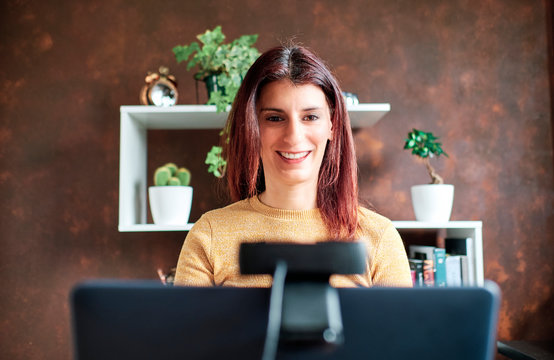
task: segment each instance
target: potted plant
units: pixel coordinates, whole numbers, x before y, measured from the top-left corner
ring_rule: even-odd
[[[154,178],[154,186],[149,186],[149,194],[150,208],[155,225],[186,225],[189,219],[192,201],[193,189],[190,185],[191,174],[189,170],[183,167],[178,167],[173,163],[168,163],[155,169]]]
[[[187,61],[187,71],[196,66],[198,70],[194,75],[195,79],[206,83],[209,96],[208,104],[215,104],[218,112],[225,111],[233,101],[247,71],[260,54],[258,50],[252,46],[257,40],[258,34],[241,36],[230,43],[224,44],[225,36],[222,32],[221,26],[217,26],[212,30],[208,30],[204,33],[196,36],[202,45],[195,41],[187,45],[179,45],[172,48],[178,63]]]
[[[431,184],[415,185],[411,187],[412,202],[416,220],[420,221],[441,222],[447,222],[449,221],[452,208],[454,192],[454,185],[445,184],[442,178],[434,169],[429,160],[436,156],[444,155],[448,157],[447,153],[443,151],[441,143],[437,141],[438,137],[429,132],[414,129],[408,133],[408,137],[405,141],[404,149],[411,150],[413,154],[423,161],[431,178]]]
[[[208,30],[204,33],[196,36],[202,45],[195,41],[187,45],[179,45],[172,48],[178,63],[187,61],[187,71],[197,66],[198,70],[194,75],[195,80],[205,82],[209,98],[208,103],[216,106],[217,112],[225,111],[232,103],[247,71],[260,54],[258,50],[253,46],[258,38],[257,34],[241,36],[230,43],[224,45],[225,36],[222,32],[221,26],[217,26],[212,30]],[[209,165],[208,172],[213,173],[216,177],[221,178],[225,175],[226,161],[222,156],[222,148],[214,145],[207,155],[205,163]],[[225,128],[219,136],[227,136]]]

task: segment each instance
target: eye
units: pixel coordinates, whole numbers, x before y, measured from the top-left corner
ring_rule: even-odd
[[[265,118],[267,119],[265,120],[272,122],[276,122],[283,121],[283,118],[282,118],[278,116],[269,116]]]
[[[309,121],[314,121],[319,119],[319,116],[311,114],[312,115],[308,115],[304,117],[304,120]]]

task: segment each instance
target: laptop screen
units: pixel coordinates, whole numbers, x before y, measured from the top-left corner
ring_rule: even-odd
[[[96,281],[79,284],[73,290],[70,298],[71,304],[75,360],[140,359],[261,359],[267,327],[270,289],[246,288],[211,288],[171,287],[148,281]],[[336,346],[307,346],[303,344],[279,346],[276,359],[415,359],[493,359],[499,299],[497,286],[482,288],[368,288],[338,289],[344,332],[344,342]]]

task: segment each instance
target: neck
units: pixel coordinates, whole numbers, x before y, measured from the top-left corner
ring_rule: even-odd
[[[260,201],[266,205],[274,208],[290,210],[308,210],[317,208],[317,187],[301,185],[290,187],[285,187],[279,188],[266,184],[267,188],[259,197]]]

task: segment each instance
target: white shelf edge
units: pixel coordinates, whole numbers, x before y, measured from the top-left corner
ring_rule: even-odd
[[[437,223],[435,222],[409,221],[392,221],[393,225],[398,229],[451,229],[460,228],[458,229],[467,228],[469,229],[474,228],[482,228],[482,221],[453,221]]]
[[[163,107],[164,106],[140,105],[123,105],[119,107],[121,113],[137,114],[152,113],[156,114],[171,113],[194,113],[201,112],[216,113],[216,105],[178,105]]]
[[[186,225],[168,225],[146,224],[119,225],[118,228],[119,232],[147,232],[170,231],[189,231],[195,223],[189,223]]]
[[[391,109],[390,103],[358,103],[360,104],[352,105],[347,105],[347,110],[350,112],[363,112],[370,111],[385,112],[389,112]]]

